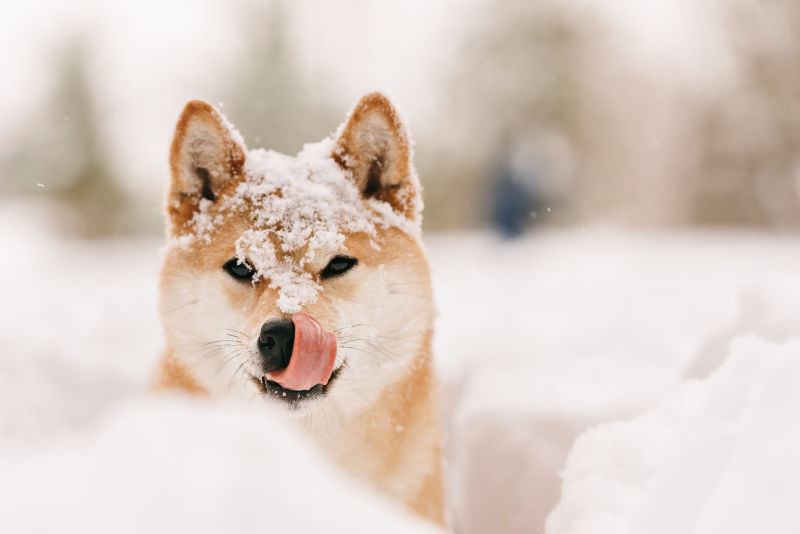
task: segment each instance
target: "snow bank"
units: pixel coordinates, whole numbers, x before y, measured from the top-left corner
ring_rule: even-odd
[[[706,377],[724,361],[733,340],[741,336],[756,335],[764,339],[777,342],[782,342],[800,334],[800,281],[797,277],[777,272],[765,272],[746,280],[738,292],[737,310],[736,317],[708,337],[694,358],[685,369],[684,376],[688,378],[699,378]]]
[[[721,534],[767,532],[771,534],[796,533],[800,527],[800,465],[797,461],[800,437],[800,339],[778,344],[748,336],[735,342],[728,360],[705,381],[689,381],[651,412],[630,421],[610,424],[588,431],[577,440],[563,474],[564,482],[561,502],[548,519],[547,534],[613,533],[698,533]]]
[[[357,485],[324,461],[299,432],[261,410],[240,406],[187,401],[185,397],[129,401],[106,414],[102,423],[90,431],[33,447],[5,446],[0,449],[0,500],[4,507],[0,519],[0,532],[163,533],[185,532],[202,533],[220,532],[365,533],[435,533],[439,529],[412,518],[379,496]]]
[[[160,349],[160,329],[156,314],[156,297],[159,241],[141,241],[85,243],[55,240],[38,233],[28,233],[30,226],[24,217],[18,216],[16,222],[4,218],[0,209],[0,226],[15,229],[0,233],[0,322],[0,442],[33,442],[84,429],[90,426],[109,408],[143,390]]]
[[[709,337],[746,318],[737,332],[791,332],[792,311],[800,300],[791,298],[800,268],[800,250],[791,238],[742,233],[642,234],[595,228],[584,231],[546,232],[504,243],[485,235],[427,236],[433,266],[435,296],[441,311],[435,334],[436,354],[446,385],[447,460],[450,505],[459,534],[542,532],[548,512],[558,503],[561,487],[560,473],[574,439],[589,427],[635,416],[655,405],[681,381],[683,370],[708,349]],[[728,339],[720,349],[723,359],[727,352]]]
[[[560,485],[558,470],[564,463],[572,442],[583,430],[594,424],[636,414],[649,405],[655,395],[666,387],[662,376],[633,368],[633,372],[620,373],[618,367],[609,365],[577,366],[532,361],[475,366],[462,381],[460,391],[450,391],[454,408],[448,419],[447,457],[451,472],[449,483],[450,502],[454,512],[457,531],[462,534],[501,531],[508,534],[529,532],[543,525],[544,519],[558,501]]]

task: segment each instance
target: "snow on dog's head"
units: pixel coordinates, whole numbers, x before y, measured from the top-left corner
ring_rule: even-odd
[[[314,398],[344,396],[350,383],[362,395],[377,389],[422,348],[431,312],[429,278],[419,239],[422,202],[419,183],[413,167],[411,140],[395,109],[385,97],[376,93],[364,96],[334,135],[318,143],[307,144],[295,158],[264,149],[247,150],[240,135],[217,110],[204,102],[189,102],[178,122],[170,156],[172,176],[167,199],[168,243],[162,275],[161,308],[167,341],[185,382],[211,393],[229,392],[287,399],[291,408],[310,407]],[[320,382],[310,389],[299,391],[284,388],[273,379],[289,361],[296,314],[310,317],[325,331],[336,335],[335,365],[330,376],[310,374],[288,383]],[[345,364],[349,373],[339,373]],[[283,344],[283,352],[272,347]]]

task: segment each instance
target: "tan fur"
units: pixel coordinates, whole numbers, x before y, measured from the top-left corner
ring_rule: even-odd
[[[170,350],[164,352],[157,366],[151,382],[151,389],[154,391],[170,391],[174,390],[183,391],[195,394],[207,395],[207,391],[198,384],[186,367],[174,358]]]
[[[418,514],[444,526],[443,483],[441,473],[441,436],[438,417],[439,409],[438,386],[431,367],[429,335],[425,345],[425,354],[420,355],[415,365],[407,374],[391,385],[377,401],[340,431],[334,456],[345,469],[368,481],[381,491],[403,502]]]
[[[376,237],[359,233],[347,234],[343,246],[335,251],[320,251],[304,269],[316,278],[335,252],[359,259],[355,274],[325,281],[323,293],[302,309],[330,332],[352,327],[352,338],[358,338],[358,325],[340,323],[343,317],[356,316],[390,321],[400,319],[398,340],[369,356],[343,348],[340,353],[360,364],[347,367],[315,410],[297,419],[332,458],[348,472],[427,519],[444,526],[438,387],[433,369],[431,347],[433,312],[429,267],[418,240],[395,227],[381,228]],[[218,372],[225,372],[224,359],[212,365],[188,347],[187,338],[202,348],[209,330],[235,327],[246,343],[253,343],[264,320],[283,316],[276,304],[278,293],[266,283],[249,284],[230,279],[220,267],[235,254],[235,239],[252,224],[245,212],[226,217],[208,244],[186,248],[168,246],[160,278],[160,305],[167,347],[155,372],[154,389],[176,389],[209,396],[229,395],[266,402],[249,379],[228,370],[232,392],[216,383]],[[420,187],[413,170],[410,139],[390,102],[378,93],[363,97],[340,132],[332,157],[349,173],[364,195],[382,200],[413,221],[418,219],[421,208]],[[167,203],[168,237],[183,235],[203,196],[203,175],[196,172],[198,165],[214,170],[205,184],[214,199],[230,194],[242,179],[245,154],[214,109],[204,102],[190,102],[178,122],[170,156],[172,176]],[[279,257],[296,261],[306,250],[287,255],[278,250]],[[373,359],[387,357],[389,350],[402,364],[389,358],[383,365]]]

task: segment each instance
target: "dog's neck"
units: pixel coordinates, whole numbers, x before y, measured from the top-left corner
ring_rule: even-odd
[[[200,386],[195,379],[182,363],[175,356],[172,349],[166,349],[156,367],[152,378],[151,389],[157,391],[180,390],[194,394],[208,395],[207,390]]]
[[[437,523],[444,525],[441,462],[441,432],[439,418],[439,387],[434,373],[431,346],[432,332],[428,331],[414,364],[374,401],[357,413],[347,416],[337,417],[335,423],[325,417],[312,417],[308,425],[314,437],[346,471],[367,482],[380,491],[405,502],[409,508]]]

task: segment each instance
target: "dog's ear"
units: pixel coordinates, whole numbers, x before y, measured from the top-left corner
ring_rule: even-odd
[[[215,202],[225,187],[235,178],[241,174],[245,159],[246,149],[240,135],[214,107],[205,102],[194,100],[186,105],[177,123],[170,152],[171,181],[168,192],[167,211],[171,225],[170,232],[174,234],[191,218],[203,199]]]
[[[421,210],[421,189],[412,161],[412,144],[408,131],[391,102],[383,94],[375,92],[362,97],[351,113],[346,122],[337,133],[333,157],[344,169],[350,172],[363,197],[374,198],[389,203],[393,209],[417,221]]]

